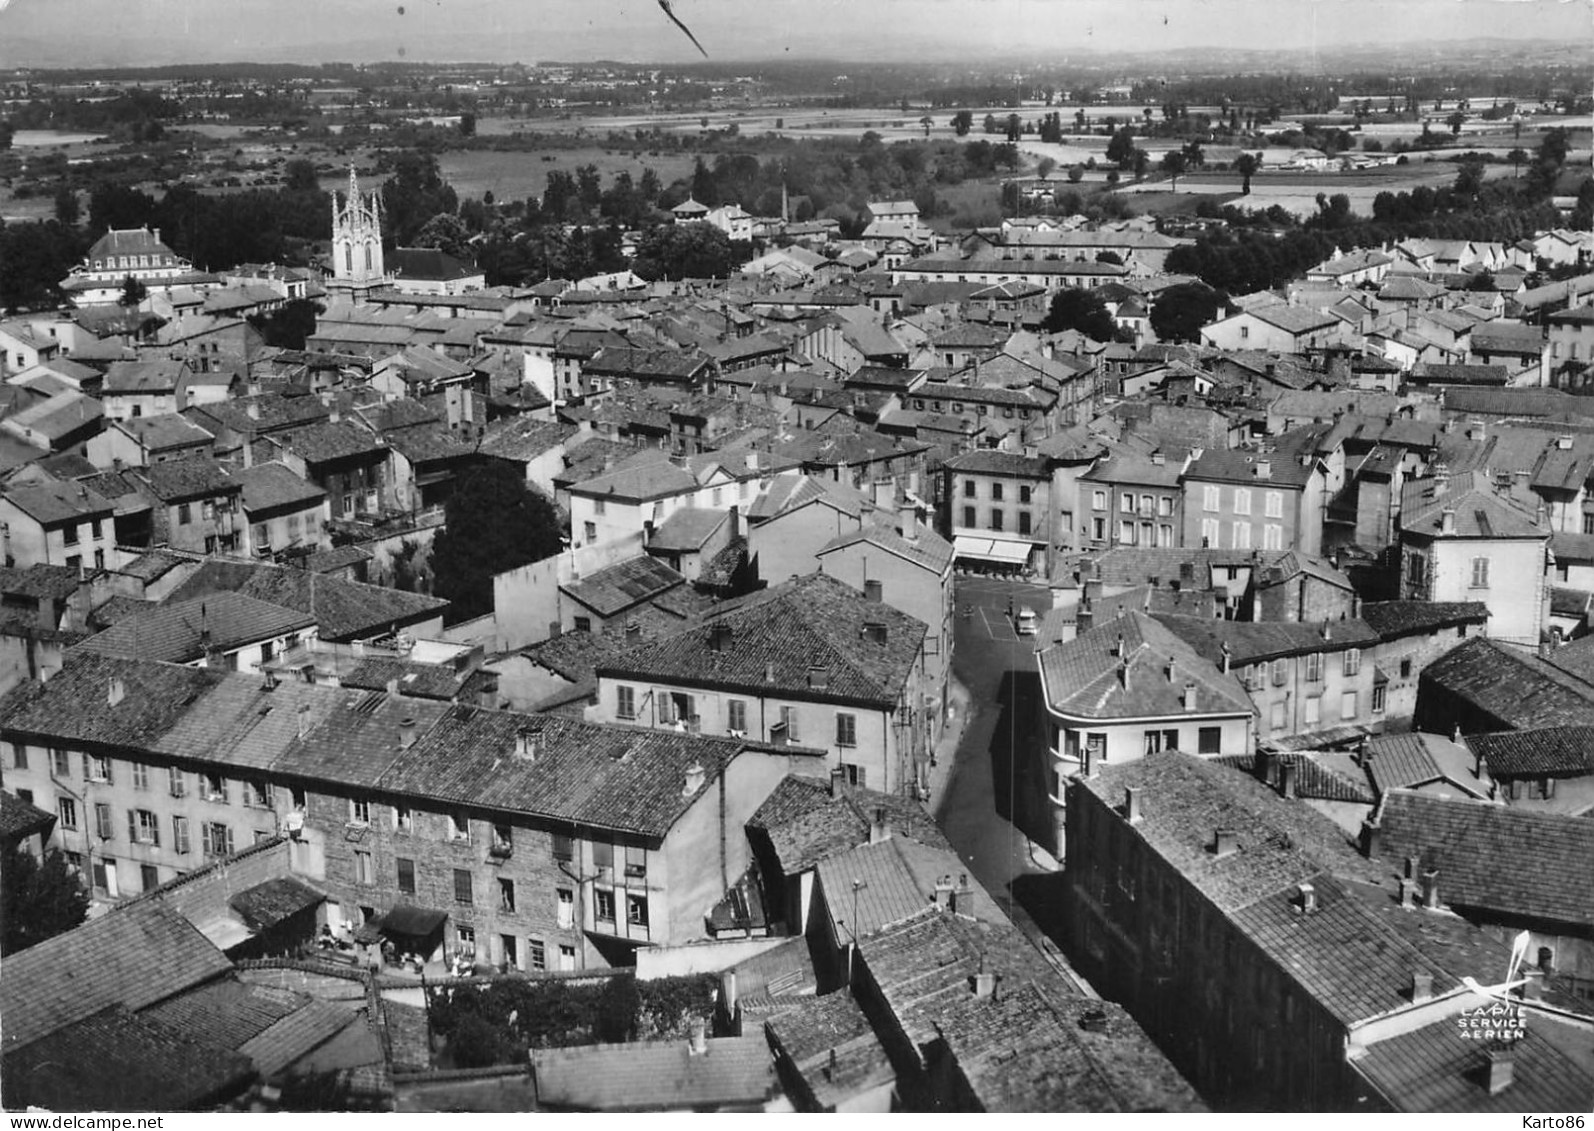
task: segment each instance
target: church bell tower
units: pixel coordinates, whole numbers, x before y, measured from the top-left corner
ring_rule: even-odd
[[[333,277],[328,283],[329,289],[360,294],[387,285],[382,248],[379,192],[361,195],[354,167],[350,165],[348,191],[340,203],[338,195],[333,193]]]

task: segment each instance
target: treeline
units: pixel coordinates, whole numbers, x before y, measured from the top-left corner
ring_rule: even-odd
[[[164,135],[165,123],[181,117],[184,112],[181,104],[151,91],[133,89],[105,101],[58,98],[31,101],[14,107],[8,114],[9,124],[16,129],[53,129],[102,134],[124,142],[156,142]]]

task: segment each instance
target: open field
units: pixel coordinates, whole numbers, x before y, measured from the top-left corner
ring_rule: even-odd
[[[541,195],[550,172],[557,170],[573,174],[578,167],[592,164],[597,168],[603,188],[607,189],[618,172],[626,171],[637,181],[645,168],[652,168],[665,187],[678,178],[691,176],[696,156],[690,154],[630,155],[593,147],[522,153],[482,151],[449,151],[438,156],[441,174],[457,192],[461,200],[480,197],[490,189],[497,201],[506,201]]]

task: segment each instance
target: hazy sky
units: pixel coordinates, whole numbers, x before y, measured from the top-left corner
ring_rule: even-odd
[[[1381,41],[1419,42],[1478,37],[1594,42],[1590,0],[673,0],[675,10],[715,59],[759,59],[784,55],[945,59],[1002,53],[1039,58],[1063,52],[1209,46],[1308,48]],[[292,59],[306,61],[405,59],[538,60],[607,58],[680,62],[697,57],[690,44],[665,18],[654,0],[0,0],[0,66]]]

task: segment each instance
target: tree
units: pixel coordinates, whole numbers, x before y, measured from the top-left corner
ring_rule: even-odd
[[[1133,171],[1137,181],[1144,179],[1150,163],[1149,154],[1144,149],[1134,148],[1132,156]]]
[[[734,269],[749,258],[750,246],[746,244],[733,244],[725,232],[707,223],[690,223],[678,225],[661,225],[651,230],[639,240],[633,268],[639,276],[649,280],[695,278],[727,278]]]
[[[1186,168],[1186,158],[1183,152],[1176,150],[1170,150],[1164,154],[1161,163],[1161,168],[1170,176],[1172,183],[1172,191],[1177,193],[1177,178]]]
[[[1261,164],[1260,155],[1247,152],[1241,152],[1234,162],[1234,169],[1242,175],[1242,195],[1249,195],[1251,191],[1251,179],[1259,171]]]
[[[11,149],[13,144],[14,128],[10,123],[4,120],[0,120],[0,151],[5,151]]]
[[[80,207],[76,193],[66,186],[62,186],[56,193],[54,199],[54,215],[56,220],[62,227],[70,229],[76,226],[80,217]]]
[[[1558,167],[1564,164],[1567,158],[1570,141],[1568,131],[1563,127],[1556,127],[1546,132],[1539,146],[1538,157],[1540,161]]]
[[[477,118],[475,113],[467,111],[461,114],[459,124],[459,131],[462,137],[475,137],[477,122]]]
[[[1196,141],[1191,141],[1184,146],[1183,152],[1188,168],[1198,170],[1205,166],[1205,157],[1203,147]]]
[[[1085,171],[1083,166],[1079,164],[1075,164],[1070,166],[1067,172],[1067,178],[1070,184],[1077,184],[1081,182]]]
[[[1445,121],[1452,131],[1453,136],[1459,136],[1462,125],[1466,122],[1466,115],[1458,109],[1446,117]]]
[[[422,248],[435,248],[457,258],[469,258],[469,232],[466,223],[458,216],[445,213],[431,217],[415,235],[411,246]]]
[[[1215,316],[1227,308],[1228,300],[1224,294],[1203,283],[1185,283],[1172,286],[1164,290],[1156,299],[1150,313],[1150,321],[1153,330],[1161,341],[1198,341],[1201,328],[1214,320]]]
[[[317,315],[325,309],[310,299],[295,299],[268,314],[252,314],[247,317],[247,322],[261,332],[267,346],[293,350],[304,350],[307,338],[317,330]]]
[[[1067,330],[1075,330],[1098,342],[1110,342],[1114,338],[1116,327],[1104,301],[1094,291],[1078,288],[1066,288],[1056,292],[1043,325],[1046,332],[1055,333]]]
[[[139,280],[130,274],[124,277],[121,293],[118,300],[119,304],[125,307],[138,307],[147,296],[147,287]]]
[[[1132,129],[1126,125],[1113,134],[1106,148],[1106,159],[1117,164],[1120,169],[1128,169],[1133,163],[1135,151]]]
[[[1530,155],[1523,149],[1518,147],[1513,149],[1506,155],[1506,159],[1510,161],[1513,167],[1513,178],[1519,176],[1521,165],[1529,160]]]
[[[318,192],[320,188],[318,175],[314,163],[306,158],[295,158],[286,162],[283,170],[284,190],[291,192]]]
[[[1037,162],[1036,171],[1038,176],[1043,183],[1056,167],[1057,163],[1052,157],[1043,157]]]
[[[70,930],[86,921],[89,904],[87,893],[59,850],[50,848],[42,860],[19,846],[0,858],[0,954],[8,955]]]
[[[1494,276],[1491,272],[1484,270],[1473,275],[1465,289],[1472,292],[1494,291],[1496,285]]]
[[[435,578],[434,593],[453,602],[449,615],[455,623],[493,612],[493,576],[554,555],[561,549],[560,519],[551,500],[527,486],[521,474],[509,465],[494,459],[461,474],[445,506],[445,526],[434,539],[429,561]]]
[[[931,129],[934,124],[933,118],[925,114],[919,121],[924,133],[925,138],[928,139]]]
[[[964,137],[971,131],[973,123],[973,115],[971,111],[965,109],[957,112],[952,116],[951,125],[956,136]]]

